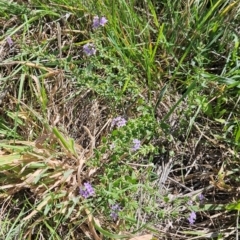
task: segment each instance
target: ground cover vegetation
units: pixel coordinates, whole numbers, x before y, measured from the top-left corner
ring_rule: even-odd
[[[240,202],[239,197],[240,107],[240,59],[239,50],[240,28],[240,2],[231,0],[182,1],[176,0],[118,0],[89,1],[81,0],[28,0],[8,1],[0,0],[0,199],[0,239],[136,239],[238,239]]]

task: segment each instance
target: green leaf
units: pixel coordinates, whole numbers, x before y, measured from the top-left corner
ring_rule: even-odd
[[[120,235],[114,234],[106,230],[105,230],[102,228],[97,224],[96,224],[94,220],[93,221],[94,227],[101,233],[106,237],[109,237],[115,239],[122,239],[132,237],[129,235]]]
[[[240,208],[240,201],[237,202],[228,204],[226,207],[226,210],[232,211],[233,210],[238,210],[239,212]]]
[[[220,122],[218,123],[226,124],[226,121],[223,119],[219,119],[215,118],[215,121]]]
[[[68,140],[66,140],[64,135],[60,133],[56,127],[54,127],[53,130],[53,132],[60,142],[65,149],[66,150],[76,157],[77,157],[77,155],[74,145],[75,144],[73,139],[71,138]]]
[[[203,211],[214,211],[225,210],[225,206],[227,205],[221,204],[204,204],[203,206],[199,206],[197,205],[191,206],[191,209],[196,212]]]
[[[1,156],[0,166],[6,165],[7,164],[9,165],[13,163],[14,162],[23,160],[22,159],[22,158],[20,154],[14,154],[12,155],[5,155]]]
[[[64,172],[64,179],[66,179],[75,171],[72,169],[70,169]]]

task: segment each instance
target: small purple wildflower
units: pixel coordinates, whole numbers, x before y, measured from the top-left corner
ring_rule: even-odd
[[[104,25],[109,21],[105,18],[107,17],[100,17],[99,19],[99,16],[94,16],[93,20],[93,24],[92,25],[93,29],[96,29],[101,26],[104,27]]]
[[[112,124],[111,125],[112,127],[116,125],[118,128],[125,126],[127,121],[123,117],[119,116],[120,117],[117,117],[112,120]]]
[[[121,206],[120,208],[119,204],[115,204],[111,206],[111,209],[114,211],[120,211],[121,210]]]
[[[85,182],[87,183],[84,183],[84,187],[80,187],[79,194],[80,192],[80,195],[86,199],[87,198],[94,195],[95,193],[94,189],[93,188],[89,182]]]
[[[83,48],[84,53],[88,56],[95,55],[96,53],[96,49],[94,45],[95,44],[89,43],[88,43],[84,45]]]
[[[196,217],[196,213],[193,211],[192,211],[188,219],[188,220],[191,225],[195,223]]]
[[[204,201],[204,195],[202,193],[198,195],[199,201],[202,202]]]
[[[10,48],[13,44],[14,44],[10,36],[9,35],[6,39],[7,42]]]
[[[118,213],[112,211],[110,214],[110,217],[115,221],[116,221],[118,217]]]
[[[119,204],[115,204],[111,206],[111,211],[110,216],[115,222],[117,220],[119,211],[121,211],[121,206],[120,208]]]
[[[134,151],[138,151],[136,150],[140,149],[141,145],[141,141],[137,139],[133,139],[133,145],[132,150]]]

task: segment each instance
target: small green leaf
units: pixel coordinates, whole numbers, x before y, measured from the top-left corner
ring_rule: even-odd
[[[77,157],[77,155],[74,145],[75,144],[73,139],[71,138],[68,140],[66,140],[64,135],[60,133],[56,127],[54,127],[53,130],[53,132],[60,142],[65,149],[66,150],[72,154],[76,157]]]
[[[214,119],[218,122],[224,124],[226,124],[226,121],[223,119]]]
[[[109,237],[115,239],[122,239],[132,237],[128,235],[120,235],[114,234],[106,230],[105,230],[95,223],[94,219],[93,221],[94,227],[101,233],[106,237]]]
[[[226,210],[232,211],[233,210],[238,210],[239,212],[240,208],[240,201],[237,202],[228,204],[226,207]]]
[[[70,169],[64,172],[64,179],[66,179],[75,171],[72,169]]]

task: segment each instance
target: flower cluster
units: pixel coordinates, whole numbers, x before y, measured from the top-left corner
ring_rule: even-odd
[[[115,222],[117,220],[119,211],[121,211],[121,207],[117,204],[115,204],[111,206],[111,211],[110,216]]]
[[[141,145],[141,141],[137,139],[133,139],[133,145],[132,150],[134,151],[138,151],[136,150],[140,149]]]
[[[106,18],[107,17],[103,17],[95,16],[93,19],[93,23],[92,25],[93,29],[96,29],[100,27],[101,25],[103,28],[108,21]],[[88,43],[83,46],[83,51],[87,56],[91,56],[96,54],[96,49],[94,45],[95,44],[89,43]]]
[[[84,45],[83,48],[84,53],[88,56],[95,55],[96,53],[96,49],[94,45],[95,44],[89,43],[88,43]]]
[[[93,188],[89,182],[85,182],[87,183],[84,183],[84,187],[80,187],[79,194],[80,192],[80,195],[86,199],[87,198],[94,195],[95,193],[94,189]]]
[[[193,211],[192,211],[188,219],[188,220],[191,225],[195,223],[196,217],[196,213]]]
[[[119,128],[125,126],[127,121],[122,117],[121,116],[114,118],[112,121],[112,122],[111,126],[114,127],[115,125]]]
[[[100,26],[104,27],[104,25],[109,21],[104,17],[95,16],[93,19],[93,24],[92,25],[93,29],[96,29],[100,27]]]

